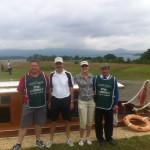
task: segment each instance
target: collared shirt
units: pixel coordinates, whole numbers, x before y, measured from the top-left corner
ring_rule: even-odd
[[[84,78],[82,74],[78,74],[75,78],[75,80],[74,80],[76,84],[78,84],[80,90],[79,95],[79,99],[84,100],[89,100],[93,99],[94,92],[93,91],[93,80],[94,76],[93,75],[89,73],[87,78]]]
[[[100,78],[105,80],[106,79],[110,79],[111,76],[109,75],[106,77],[104,77],[101,73]]]
[[[55,71],[51,74],[53,74],[51,81],[52,79],[51,87],[52,85],[51,89],[52,87],[52,96],[55,96],[57,98],[61,98],[59,99],[67,97],[70,95],[70,87],[73,87],[73,82],[71,73],[68,72],[64,70],[62,71],[64,72],[58,73]],[[71,77],[71,83],[69,86],[68,78],[66,74],[67,73],[69,73]]]
[[[26,92],[27,94],[27,91],[25,83],[25,77],[26,79],[25,75],[23,76],[22,77],[20,80],[19,84],[17,88],[18,92],[22,93],[24,96],[24,102],[27,103],[28,102],[28,98]],[[49,78],[48,77],[44,72],[44,76],[46,80],[46,90],[48,94],[49,92]],[[34,78],[30,72],[29,71],[28,75]],[[38,77],[39,75],[40,77],[41,73],[40,71]]]

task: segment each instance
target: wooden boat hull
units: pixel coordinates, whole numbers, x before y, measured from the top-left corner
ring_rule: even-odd
[[[12,101],[15,101],[15,103],[14,105],[13,102],[11,107],[13,107],[11,110],[11,118],[12,118],[10,123],[0,123],[0,138],[4,137],[17,136],[18,134],[19,129],[20,125],[21,113],[22,110],[21,109],[22,102],[14,97],[16,97],[16,96],[21,98],[21,95],[16,95],[16,94],[12,96],[12,94],[11,93],[12,99]],[[123,118],[128,114],[134,113],[132,111],[132,109],[134,105],[132,104],[128,104],[125,109],[122,105],[121,107],[121,102],[119,102],[119,108],[118,121],[119,121],[117,126],[115,127],[125,126],[123,122]],[[71,131],[78,131],[79,129],[79,121],[77,109],[77,100],[75,103],[75,108],[72,113],[73,115],[71,125]],[[60,115],[60,118],[57,124],[56,131],[57,132],[65,132],[65,126],[63,121]],[[48,123],[43,126],[42,133],[44,134],[48,134],[50,131],[50,120],[48,120]],[[35,134],[34,127],[34,125],[32,125],[28,127],[28,130],[27,135],[30,135]],[[146,112],[148,113],[145,112],[145,113],[141,115],[146,116],[150,117],[150,113]],[[133,124],[137,124],[140,122],[138,121],[133,120],[131,121],[135,123]],[[14,110],[13,108],[16,108],[15,104],[18,103],[17,104],[17,109]],[[93,123],[93,127],[94,129],[94,125]]]
[[[10,85],[13,87],[4,87],[2,83],[1,87],[0,88],[0,138],[5,137],[13,136],[17,136],[20,125],[21,116],[22,110],[23,99],[22,95],[19,94],[16,89],[16,81],[14,86],[14,84]],[[121,105],[122,101],[120,101],[119,104],[118,119],[119,121],[117,127],[120,126],[124,126],[123,119],[127,114],[132,114],[133,112],[132,110],[134,106],[133,104],[129,104],[125,107],[124,107]],[[79,130],[79,126],[78,107],[77,109],[78,102],[77,98],[78,94],[77,95],[78,90],[76,89],[74,90],[76,91],[75,98],[76,100],[74,104],[75,104],[75,107],[73,111],[72,112],[72,116],[71,129],[72,131]],[[65,126],[63,121],[60,116],[58,123],[57,122],[56,132],[64,132],[65,130]],[[44,125],[42,131],[43,134],[46,134],[50,132],[50,120],[48,120],[47,124]],[[34,125],[32,125],[28,127],[28,131],[27,134],[29,135],[34,134]],[[145,111],[145,112],[141,115],[150,117],[150,113]],[[94,125],[93,123],[93,127],[94,129]]]

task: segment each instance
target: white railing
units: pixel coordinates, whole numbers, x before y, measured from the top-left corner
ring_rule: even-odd
[[[148,85],[150,85],[150,81],[148,80],[147,80],[145,81],[144,82],[142,86],[135,96],[131,99],[128,101],[124,103],[122,103],[122,106],[124,106],[134,101],[139,95],[142,91],[143,89],[144,91],[145,85],[148,91],[149,87]],[[139,110],[143,110],[144,109],[150,105],[150,102],[149,102],[143,106],[139,108],[134,107],[133,110],[134,111],[138,112]],[[148,92],[147,93],[148,95]],[[146,98],[147,98],[147,97],[146,96]]]

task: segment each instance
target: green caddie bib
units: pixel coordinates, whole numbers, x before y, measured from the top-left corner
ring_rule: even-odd
[[[115,81],[114,77],[111,76],[111,78],[106,80],[101,79],[99,75],[98,75],[96,79],[96,85],[95,83],[96,89],[96,108],[106,109],[107,110],[111,109],[114,101],[113,99],[114,93],[114,85],[115,85],[114,81]]]
[[[28,107],[31,108],[35,108],[42,107],[46,105],[46,81],[45,77],[43,73],[41,73],[40,76],[36,77],[32,77],[27,74],[25,75],[26,79],[26,89],[27,93],[26,93],[28,97]]]

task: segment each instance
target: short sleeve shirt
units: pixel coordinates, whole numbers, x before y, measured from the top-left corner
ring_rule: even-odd
[[[93,80],[94,76],[92,74],[88,74],[88,77],[86,78],[83,77],[82,74],[78,74],[75,78],[75,84],[78,84],[80,90],[79,95],[79,99],[87,101],[88,100],[94,99],[93,98],[94,93],[93,90]]]
[[[28,98],[26,92],[27,92],[26,89],[27,91],[25,84],[25,75],[23,76],[22,77],[20,80],[19,84],[17,88],[18,92],[22,93],[24,96],[24,102],[27,103],[28,102]],[[44,75],[46,79],[46,90],[48,94],[49,92],[49,80],[48,76],[44,73]],[[33,76],[32,75],[29,71],[28,75],[29,73],[29,76]],[[39,72],[39,76],[41,73],[42,72]]]
[[[62,73],[58,73],[55,71],[51,74],[53,74],[51,81],[52,81],[50,85],[51,85],[52,91],[52,96],[56,97],[57,98],[61,98],[59,99],[64,98],[70,96],[70,87],[73,87],[73,82],[71,73],[68,72],[64,70]],[[66,73],[70,74],[71,79],[69,83],[69,80]]]

